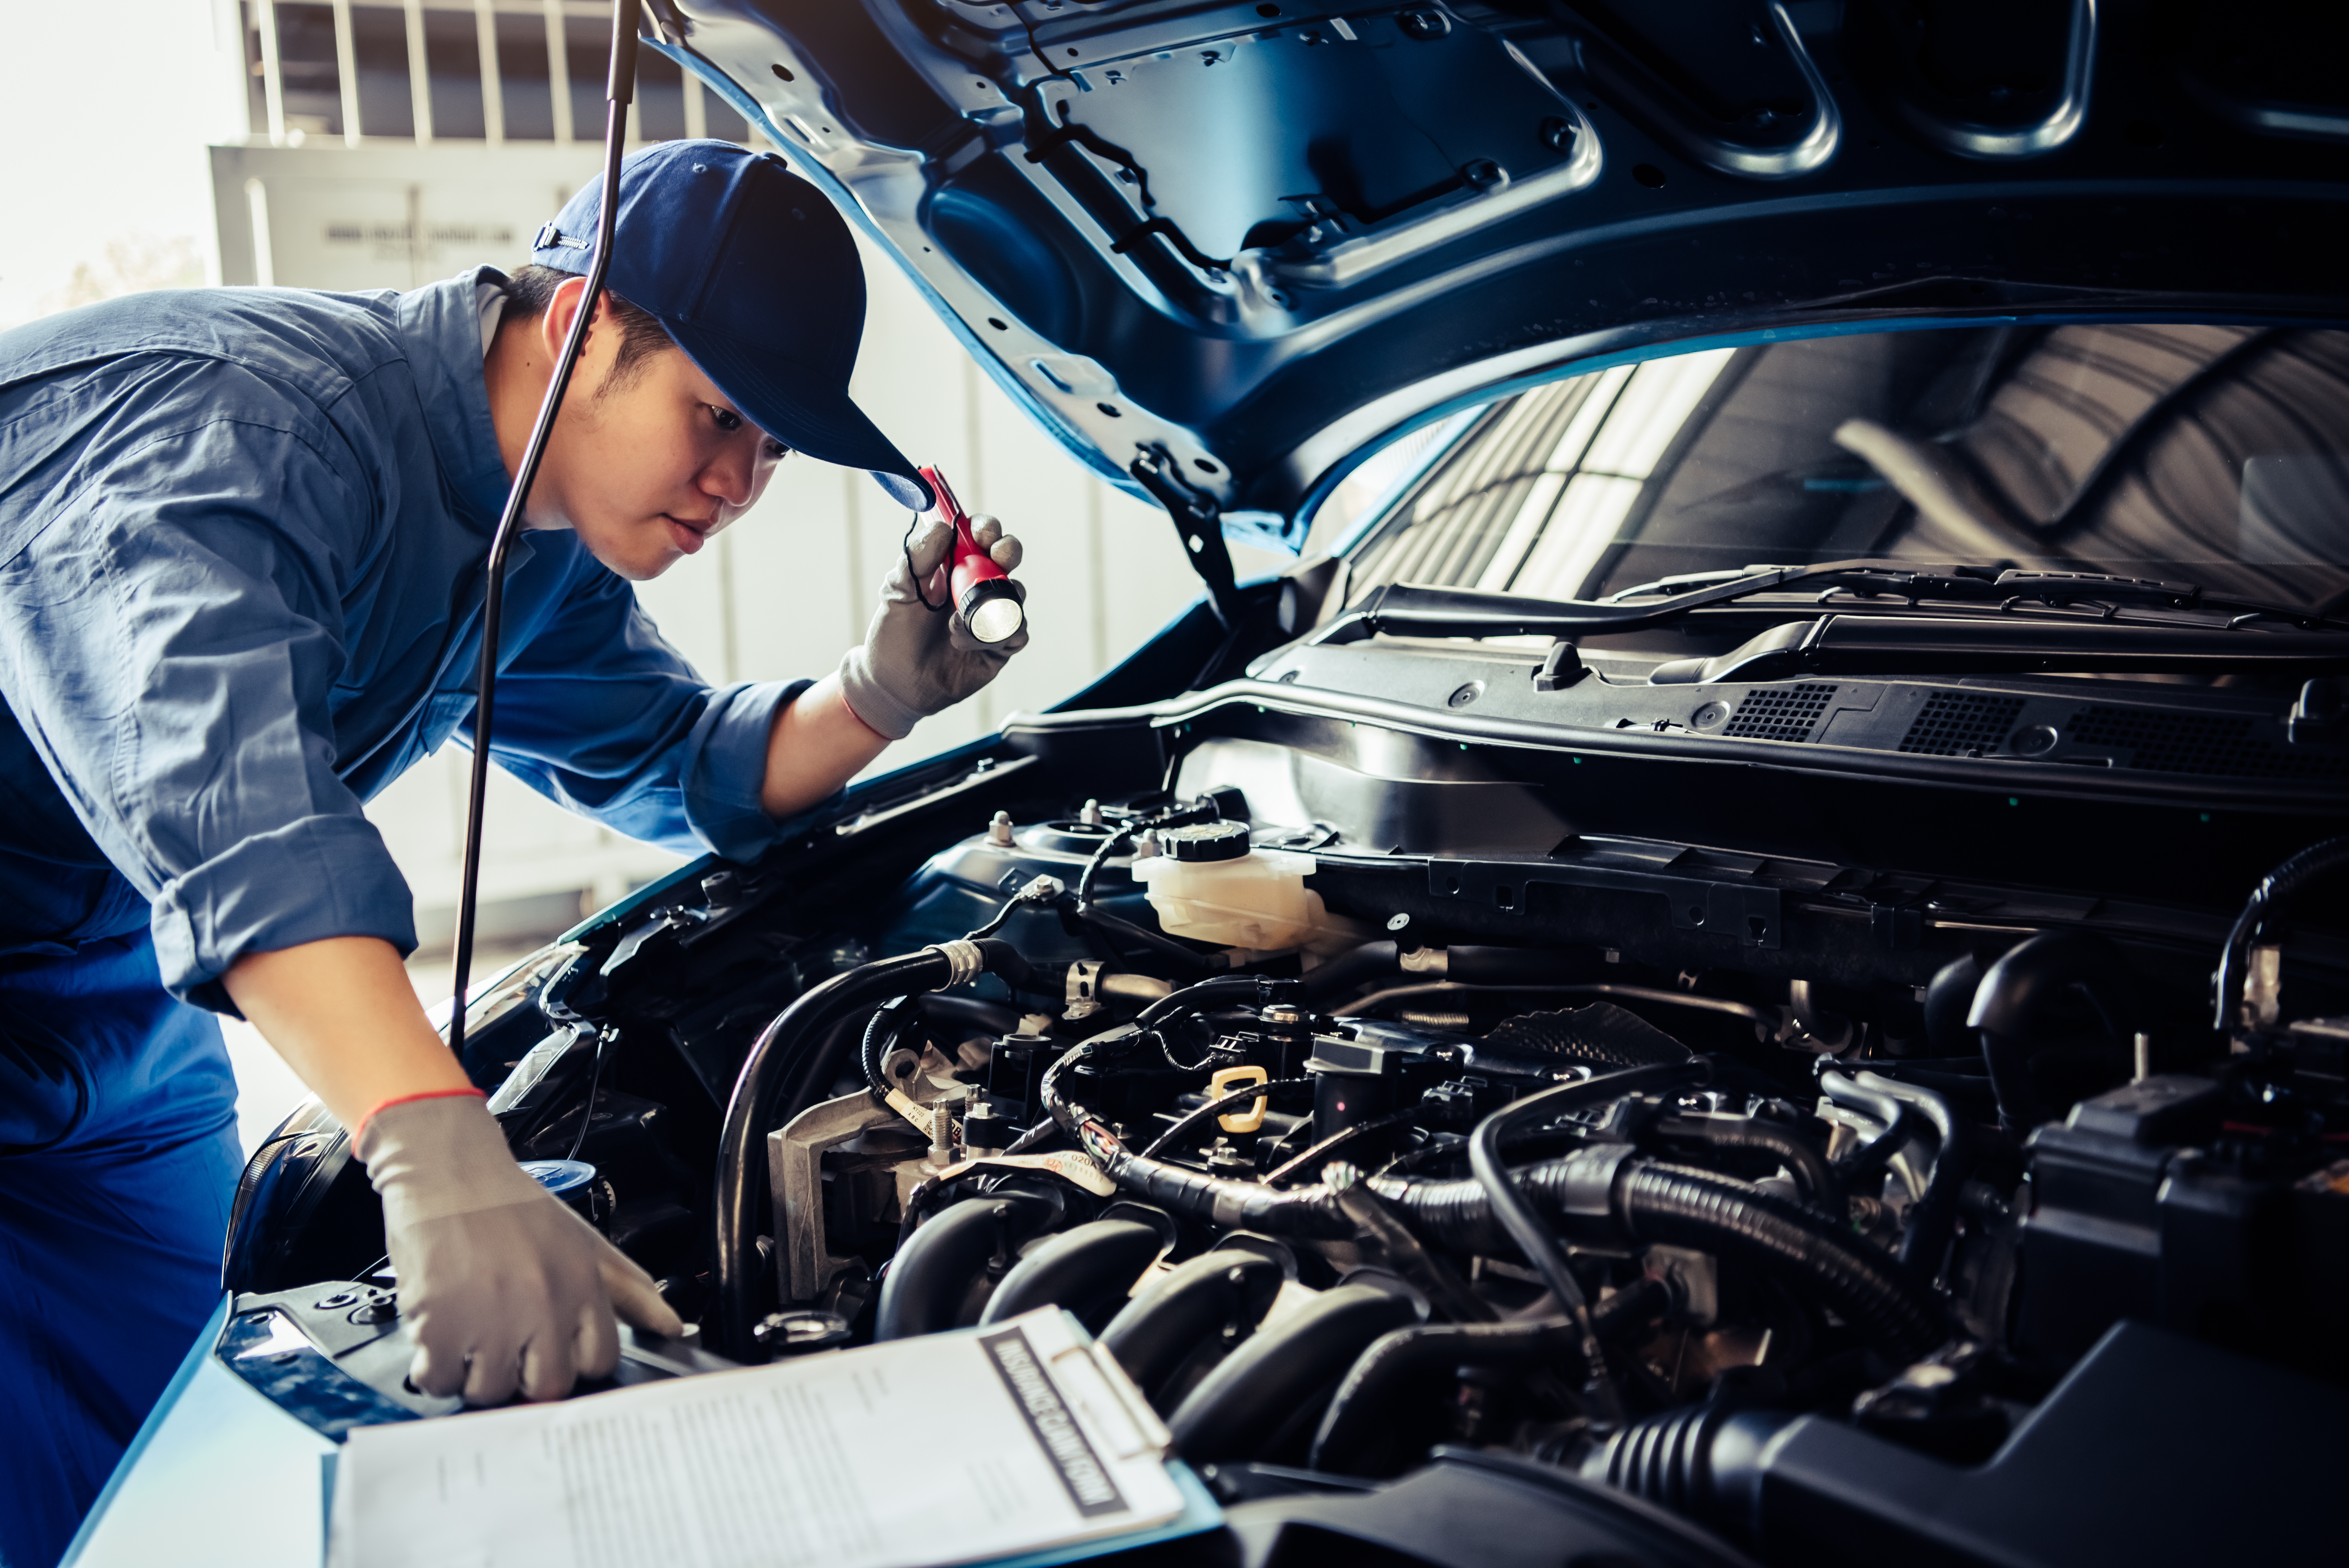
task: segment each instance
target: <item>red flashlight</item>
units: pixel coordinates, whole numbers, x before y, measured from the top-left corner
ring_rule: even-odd
[[[938,514],[955,529],[950,581],[951,598],[975,639],[983,644],[998,644],[1015,636],[1024,625],[1024,605],[1008,576],[976,540],[970,521],[936,468],[926,467],[919,470],[936,499]]]

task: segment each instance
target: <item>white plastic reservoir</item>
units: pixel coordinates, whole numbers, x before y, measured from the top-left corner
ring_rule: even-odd
[[[1302,882],[1317,869],[1311,854],[1252,847],[1245,822],[1218,821],[1163,830],[1158,836],[1160,854],[1134,859],[1132,869],[1167,934],[1221,945],[1270,951],[1297,947],[1328,922],[1319,894],[1306,890]]]

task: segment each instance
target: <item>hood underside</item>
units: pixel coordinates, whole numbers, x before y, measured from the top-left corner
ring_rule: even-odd
[[[1301,545],[1306,504],[1386,436],[1568,365],[1668,342],[1852,324],[2157,312],[2334,318],[2349,304],[2338,260],[2349,237],[2349,93],[2326,66],[2349,40],[2342,12],[2276,4],[2096,5],[2095,0],[1682,0],[1664,7],[1544,0],[1345,9],[1286,0],[1207,5],[1185,0],[692,0],[655,6],[672,50],[740,108],[895,253],[1000,382],[1081,457],[1126,485],[1172,470],[1251,542]]]

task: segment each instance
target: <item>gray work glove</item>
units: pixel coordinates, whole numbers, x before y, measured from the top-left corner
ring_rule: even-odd
[[[533,1401],[562,1398],[578,1376],[601,1377],[614,1369],[619,1350],[614,1311],[637,1327],[667,1336],[682,1333],[682,1325],[647,1274],[519,1168],[498,1124],[480,1098],[455,1095],[387,1105],[367,1119],[355,1150],[383,1201],[388,1253],[398,1274],[399,1307],[417,1346],[409,1377],[418,1388],[441,1397],[460,1392],[470,1405],[501,1404],[519,1389]]]
[[[861,721],[892,740],[904,738],[920,719],[961,701],[983,687],[1030,639],[1026,626],[1007,641],[987,645],[973,637],[959,610],[934,611],[924,606],[949,603],[952,528],[936,521],[905,551],[884,587],[879,606],[862,645],[846,653],[838,672],[843,696]],[[972,517],[974,538],[1007,572],[1019,566],[1023,553],[1017,538],[1003,533],[999,520],[982,513]],[[1024,585],[1014,585],[1024,603]]]

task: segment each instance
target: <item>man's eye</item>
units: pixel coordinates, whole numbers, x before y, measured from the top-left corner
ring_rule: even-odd
[[[721,431],[731,433],[742,427],[742,420],[739,415],[730,410],[713,406],[709,406],[715,422]]]
[[[780,460],[789,456],[793,449],[780,442],[771,441],[766,445],[766,456],[771,460]]]

